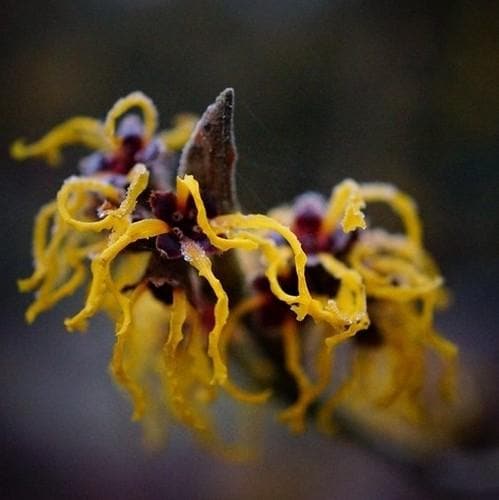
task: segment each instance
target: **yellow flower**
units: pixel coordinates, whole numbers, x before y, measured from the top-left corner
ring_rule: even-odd
[[[298,198],[293,207],[282,207],[270,213],[293,229],[307,255],[306,280],[313,297],[318,300],[333,300],[342,312],[350,312],[353,325],[360,321],[362,326],[328,338],[327,329],[300,324],[268,294],[268,286],[260,276],[255,279],[255,287],[262,300],[254,308],[263,331],[259,339],[268,352],[282,351],[280,360],[294,380],[297,388],[296,402],[280,415],[296,431],[303,431],[308,408],[315,404],[319,427],[326,432],[334,431],[333,413],[340,406],[355,414],[361,413],[364,421],[377,413],[387,413],[416,425],[428,425],[435,398],[425,396],[424,391],[431,383],[431,366],[427,359],[428,352],[434,352],[441,361],[440,392],[442,400],[453,400],[455,391],[457,347],[437,333],[433,325],[435,308],[445,304],[446,294],[442,287],[443,281],[435,264],[422,246],[422,230],[415,205],[409,197],[388,184],[358,184],[348,179],[334,190],[328,203],[318,194],[308,193]],[[368,203],[387,203],[401,219],[405,234],[393,235],[379,229],[367,228],[362,211]],[[350,373],[331,382],[333,360],[338,341],[350,336]],[[279,278],[288,290],[295,287],[292,273],[283,268]],[[324,339],[330,350],[325,352],[323,342],[311,341],[315,336]],[[270,327],[279,332],[271,338],[264,331]]]
[[[405,231],[404,235],[393,235],[379,229],[367,230],[359,239],[347,258],[349,265],[360,273],[365,284],[371,327],[358,336],[354,344],[351,376],[340,388],[325,412],[326,422],[332,406],[342,401],[353,406],[359,398],[383,412],[396,410],[397,414],[415,424],[427,425],[435,395],[428,397],[422,392],[431,385],[431,369],[427,354],[432,351],[440,360],[440,396],[444,401],[455,400],[456,365],[457,347],[437,333],[434,324],[434,315],[436,308],[446,305],[446,293],[443,287],[443,280],[434,261],[423,248],[421,227],[415,205],[408,197],[391,186],[383,184],[364,184],[361,189],[363,198],[368,202],[387,202],[401,218]],[[369,335],[378,337],[378,342],[369,343]],[[368,341],[363,344],[363,334]]]
[[[150,100],[141,94],[134,93],[121,100],[112,108],[103,124],[94,120],[78,118],[65,123],[29,147],[17,142],[12,151],[16,157],[44,156],[53,161],[58,158],[61,146],[76,142],[98,149],[97,156],[83,162],[82,175],[68,178],[54,201],[42,209],[36,221],[33,248],[35,271],[31,277],[18,283],[22,291],[37,290],[36,299],[26,313],[28,321],[74,291],[84,283],[89,262],[91,274],[90,284],[84,308],[64,323],[69,331],[86,329],[88,320],[101,310],[109,314],[116,323],[116,340],[111,367],[117,382],[128,391],[134,403],[134,418],[154,420],[151,416],[160,399],[154,391],[158,381],[162,388],[162,396],[176,420],[190,427],[205,441],[214,442],[217,434],[207,411],[219,388],[247,403],[262,403],[268,399],[271,391],[251,392],[237,387],[229,375],[227,365],[228,347],[235,329],[241,329],[240,317],[253,298],[238,302],[237,293],[228,294],[225,287],[233,288],[227,275],[228,266],[237,274],[237,252],[260,252],[270,294],[285,305],[298,322],[309,316],[327,327],[325,350],[359,330],[367,321],[362,305],[351,307],[347,298],[325,299],[311,296],[305,276],[306,256],[295,233],[274,219],[260,214],[246,215],[238,212],[233,183],[236,156],[232,130],[232,91],[228,88],[208,110],[194,129],[181,157],[174,190],[170,178],[175,176],[158,145],[154,150],[157,114]],[[334,206],[334,216],[343,217],[350,229],[363,224],[357,196],[349,196]],[[291,268],[297,282],[293,292],[284,291],[278,277],[282,267]],[[183,122],[178,128],[162,135],[168,152],[168,139],[178,146],[187,139]],[[362,294],[360,283],[350,283],[351,272],[341,266],[335,272],[355,294]],[[123,113],[136,106],[143,112],[143,122],[136,117],[125,116],[117,130],[116,123]],[[273,235],[279,235],[285,246],[275,244]],[[217,277],[215,266],[219,271],[224,277]]]
[[[136,155],[147,153],[151,154],[155,151],[147,151],[147,147],[162,146],[171,151],[180,151],[189,137],[196,122],[196,116],[191,114],[180,114],[175,117],[173,129],[157,133],[158,115],[156,108],[151,100],[141,92],[134,92],[123,98],[118,100],[108,113],[104,121],[84,116],[74,117],[54,128],[40,140],[27,146],[23,140],[16,141],[11,148],[11,154],[15,159],[22,160],[33,157],[43,158],[53,167],[61,162],[61,149],[66,146],[78,144],[102,153],[102,164],[95,170],[105,170],[117,173],[127,173],[137,162]],[[119,120],[132,109],[139,109],[142,114],[142,121],[135,115],[128,115],[117,128]]]
[[[143,421],[149,440],[158,441],[166,416],[190,428],[206,445],[232,455],[244,452],[244,447],[225,445],[211,405],[222,392],[246,404],[263,404],[272,394],[292,401],[279,417],[294,433],[304,431],[307,417],[315,411],[320,428],[331,432],[335,408],[361,401],[363,405],[391,409],[416,421],[424,414],[422,391],[426,378],[425,352],[432,349],[443,360],[442,393],[449,397],[453,391],[456,348],[433,330],[433,312],[443,299],[442,280],[434,263],[423,249],[419,218],[411,200],[391,186],[344,181],[334,189],[328,202],[313,192],[300,196],[292,208],[286,207],[266,215],[240,213],[233,179],[237,157],[233,131],[233,90],[227,88],[196,122],[192,115],[180,115],[173,129],[157,134],[157,112],[150,99],[137,91],[116,102],[103,122],[82,116],[63,123],[31,146],[17,141],[11,151],[18,160],[37,155],[57,164],[62,146],[79,143],[96,151],[79,162],[80,175],[67,178],[54,200],[42,208],[36,219],[33,241],[34,274],[18,283],[21,291],[36,291],[36,298],[25,314],[28,322],[83,285],[90,274],[84,308],[64,322],[68,331],[86,330],[88,320],[103,310],[116,324],[111,370],[117,383],[128,392],[134,406],[133,418]],[[404,221],[405,235],[392,235],[369,228],[363,213],[367,202],[387,202]],[[350,375],[332,378],[337,346],[348,342],[352,359]],[[238,386],[229,366],[237,363],[247,372],[251,388]],[[141,117],[128,112],[138,108]]]

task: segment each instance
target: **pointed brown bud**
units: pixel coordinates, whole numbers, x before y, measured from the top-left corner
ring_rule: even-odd
[[[199,183],[202,195],[206,202],[213,205],[218,215],[233,212],[238,208],[235,184],[235,167],[237,156],[233,127],[234,117],[234,92],[233,88],[227,88],[219,95],[214,103],[208,107],[196,126],[188,142],[183,150],[178,174],[182,176],[186,174],[192,174]]]

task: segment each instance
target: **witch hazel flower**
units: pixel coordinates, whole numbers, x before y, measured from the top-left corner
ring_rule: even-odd
[[[79,143],[95,151],[78,162],[79,174],[66,179],[55,200],[42,207],[36,219],[33,240],[34,273],[18,283],[22,292],[35,291],[35,299],[26,312],[28,322],[83,286],[88,286],[83,308],[64,322],[68,331],[86,331],[89,320],[102,310],[115,322],[115,342],[110,367],[117,384],[125,390],[133,404],[133,418],[143,422],[148,440],[158,440],[167,417],[191,430],[203,444],[232,457],[248,453],[245,444],[226,442],[213,405],[222,393],[246,405],[260,405],[274,398],[289,401],[279,417],[294,433],[305,430],[307,418],[314,412],[321,429],[332,431],[335,409],[349,400],[402,410],[413,416],[423,404],[424,352],[432,349],[443,360],[442,393],[452,393],[456,348],[433,329],[433,313],[443,297],[439,272],[422,247],[420,221],[412,200],[389,185],[340,182],[328,200],[313,192],[298,197],[293,206],[263,214],[244,214],[239,208],[235,183],[237,153],[234,136],[234,91],[226,88],[198,121],[191,115],[178,115],[172,129],[158,133],[158,114],[152,100],[137,91],[117,101],[103,121],[85,117],[71,118],[31,145],[16,141],[11,152],[18,159],[39,157],[57,165],[63,147]],[[369,228],[364,210],[369,202],[387,202],[404,221],[405,235],[392,235]],[[358,395],[359,366],[377,372],[376,362],[366,361],[364,352],[375,349],[389,351],[388,371],[372,394]],[[337,346],[349,342],[352,352],[352,373],[337,382],[334,367]],[[235,366],[246,375],[240,380],[233,374]]]

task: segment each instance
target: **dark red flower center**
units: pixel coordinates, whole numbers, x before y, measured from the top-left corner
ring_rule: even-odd
[[[326,205],[323,197],[315,193],[306,193],[298,198],[293,207],[294,217],[291,228],[299,240],[306,255],[312,255],[323,252],[332,254],[338,256],[347,253],[357,236],[356,233],[345,233],[340,227],[331,233],[326,233],[322,227],[326,209]]]
[[[144,136],[143,124],[141,119],[137,115],[131,114],[124,117],[120,123],[117,131],[118,145],[111,153],[97,152],[84,158],[80,163],[80,170],[85,175],[92,175],[98,173],[104,173],[120,175],[127,175],[134,166],[138,163],[147,163],[152,162],[160,156],[161,150],[161,143],[157,140],[147,141]]]
[[[215,252],[216,250],[211,244],[209,240],[197,223],[197,218],[198,212],[193,198],[190,194],[184,202],[180,202],[176,194],[172,192],[160,192],[156,191],[151,194],[150,201],[151,208],[155,217],[167,223],[170,229],[169,232],[162,234],[156,238],[156,247],[162,255],[169,259],[177,259],[182,257],[181,247],[181,243],[184,238],[194,241],[207,252]]]

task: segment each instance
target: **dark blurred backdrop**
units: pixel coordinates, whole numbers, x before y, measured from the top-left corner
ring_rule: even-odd
[[[454,294],[454,304],[438,321],[448,337],[460,344],[465,364],[482,384],[486,421],[497,422],[499,249],[499,2],[449,1],[224,1],[124,0],[22,1],[4,0],[0,7],[3,44],[1,63],[2,185],[0,191],[2,240],[2,314],[0,344],[0,450],[1,458],[0,481],[6,498],[360,498],[432,498],[435,494],[459,496],[492,495],[494,471],[498,471],[497,424],[491,425],[483,463],[469,455],[446,456],[436,466],[446,470],[422,481],[401,464],[387,462],[377,454],[348,442],[332,441],[313,435],[295,440],[274,424],[267,425],[266,451],[260,464],[230,466],[199,452],[186,435],[174,431],[169,447],[160,455],[148,455],[141,449],[139,429],[129,422],[129,408],[105,374],[112,341],[106,321],[94,321],[88,335],[75,337],[63,334],[62,317],[77,306],[71,300],[41,318],[31,329],[24,325],[23,312],[30,299],[17,293],[14,280],[29,273],[32,218],[40,205],[53,197],[63,179],[73,172],[78,151],[69,152],[63,167],[55,171],[33,161],[18,165],[8,158],[8,144],[21,135],[33,141],[54,125],[78,113],[101,118],[117,98],[139,88],[151,97],[159,107],[163,128],[177,111],[201,112],[225,86],[236,89],[236,132],[239,151],[238,181],[242,204],[248,211],[264,211],[310,188],[328,194],[333,185],[347,176],[360,180],[391,181],[417,198],[425,224],[427,246],[437,258]]]

